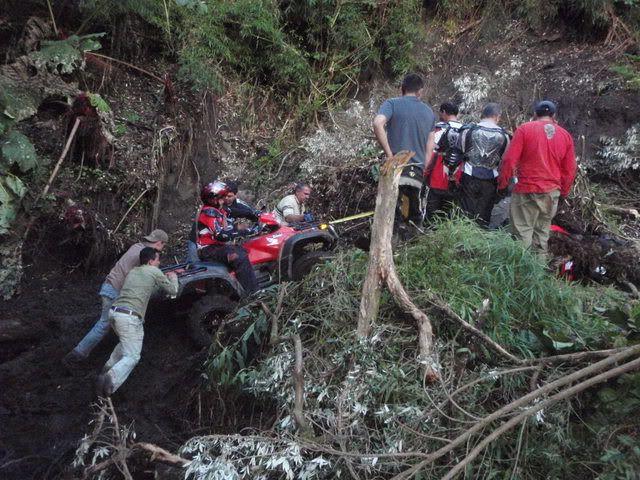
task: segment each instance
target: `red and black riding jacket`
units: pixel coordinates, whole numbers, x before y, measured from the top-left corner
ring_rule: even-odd
[[[203,205],[196,219],[196,242],[199,247],[211,245],[223,244],[232,239],[232,229],[228,225],[226,211],[207,205]]]

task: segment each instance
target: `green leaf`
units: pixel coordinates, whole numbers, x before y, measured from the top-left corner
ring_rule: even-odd
[[[11,119],[2,114],[0,114],[0,135],[1,135],[7,131],[13,122]]]
[[[91,93],[87,93],[89,99],[92,106],[96,108],[99,112],[107,113],[111,112],[111,108],[103,98],[99,94]]]
[[[552,345],[555,350],[559,350],[571,348],[575,345],[575,342],[563,341],[559,339],[555,339],[551,336],[552,334],[547,329],[543,329],[543,335],[550,340]],[[557,332],[555,335],[559,335]],[[563,340],[567,340],[564,337]]]
[[[619,435],[618,434],[617,439],[622,445],[629,447],[634,447],[637,443],[636,439],[628,435]]]
[[[0,153],[2,157],[8,165],[17,164],[21,171],[24,172],[31,170],[37,166],[37,157],[34,146],[26,136],[15,130],[11,130],[0,139]]]
[[[18,198],[22,198],[26,193],[27,189],[23,182],[17,176],[9,174],[5,179],[5,182],[7,186]]]
[[[6,127],[11,121],[18,122],[32,116],[37,112],[39,101],[30,91],[22,86],[20,88],[10,80],[0,76],[0,112],[5,115],[0,115],[0,125],[4,124],[5,126],[0,128],[0,133],[2,133],[2,128],[7,131]]]
[[[105,33],[95,33],[97,34],[92,34],[79,37],[79,41],[78,48],[81,52],[94,51],[98,50],[102,48],[101,43],[97,39],[105,35]]]
[[[598,391],[598,396],[601,402],[606,403],[614,402],[615,401],[619,399],[619,396],[615,390],[611,388],[607,387],[604,388]]]
[[[84,63],[83,52],[92,51],[100,49],[102,44],[96,39],[104,35],[103,33],[97,33],[80,37],[73,35],[63,40],[57,41],[44,41],[41,43],[42,47],[39,51],[35,52],[30,55],[38,69],[44,66],[50,69],[59,71],[61,73],[72,73],[75,69],[83,67]]]

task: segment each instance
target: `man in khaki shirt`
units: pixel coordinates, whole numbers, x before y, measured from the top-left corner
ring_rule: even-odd
[[[313,222],[314,219],[312,214],[308,212],[305,205],[309,198],[311,193],[311,189],[308,184],[300,182],[295,185],[294,193],[287,196],[281,199],[273,213],[274,213],[278,222],[282,224],[304,222]]]
[[[108,274],[99,292],[102,302],[101,316],[81,341],[64,357],[63,362],[67,367],[74,368],[87,359],[94,348],[108,333],[110,329],[108,313],[114,301],[118,296],[127,275],[131,269],[139,265],[139,254],[144,247],[151,247],[161,252],[168,241],[167,233],[157,228],[143,238],[144,242],[139,242],[131,246],[121,257]]]
[[[163,290],[171,295],[176,295],[178,291],[178,281],[176,273],[170,272],[163,274],[159,268],[160,262],[160,255],[154,248],[146,247],[140,251],[139,258],[140,266],[134,268],[128,273],[119,295],[109,310],[109,320],[120,340],[103,369],[103,373],[97,379],[97,395],[109,396],[122,385],[138,362],[140,358],[144,333],[144,318],[150,297],[157,290]]]

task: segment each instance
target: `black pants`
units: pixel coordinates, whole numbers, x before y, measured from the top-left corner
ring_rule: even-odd
[[[480,179],[463,173],[461,181],[460,207],[470,218],[474,218],[482,226],[488,226],[490,221],[492,210],[496,199],[497,179]]]
[[[396,224],[401,217],[406,223],[413,221],[419,227],[422,223],[422,212],[420,208],[420,189],[406,185],[401,185],[399,188],[398,206],[396,216]],[[408,201],[408,213],[405,219],[401,209],[401,203],[405,201]]]
[[[427,195],[426,206],[425,220],[429,221],[436,216],[445,216],[450,211],[454,204],[456,198],[456,194],[450,191],[430,188]]]
[[[200,258],[205,261],[212,261],[222,263],[227,265],[234,271],[239,282],[247,294],[255,292],[258,288],[256,276],[248,257],[246,250],[240,246],[232,245],[210,245],[203,248],[199,253]]]

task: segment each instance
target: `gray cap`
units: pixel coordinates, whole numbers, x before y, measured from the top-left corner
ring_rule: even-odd
[[[164,231],[160,229],[155,229],[148,235],[142,238],[145,240],[149,242],[154,242],[161,241],[167,243],[168,241],[168,234]]]

